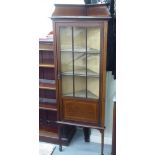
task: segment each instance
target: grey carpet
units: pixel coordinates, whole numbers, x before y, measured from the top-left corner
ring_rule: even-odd
[[[83,132],[80,128],[76,133],[71,143],[68,147],[64,147],[63,145],[63,151],[61,152],[60,153],[57,145],[56,148],[53,154],[54,155],[100,155],[100,151],[101,147],[100,144],[89,142],[91,143],[88,143],[84,142]],[[105,145],[104,148],[104,155],[111,155],[111,145]]]
[[[39,155],[52,155],[56,147],[56,145],[48,143],[40,142],[39,143]]]

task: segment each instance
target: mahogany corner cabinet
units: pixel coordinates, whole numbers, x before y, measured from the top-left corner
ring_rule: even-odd
[[[56,72],[56,86],[58,89],[58,121],[57,121],[59,128],[59,150],[62,151],[62,138],[61,131],[63,125],[71,125],[92,128],[100,130],[101,134],[101,155],[103,155],[104,136],[105,122],[105,104],[106,82],[106,65],[107,41],[108,21],[111,17],[108,9],[105,4],[87,5],[56,4],[55,5],[55,9],[52,15],[51,19],[53,20],[54,36],[54,48],[56,55],[57,59]]]

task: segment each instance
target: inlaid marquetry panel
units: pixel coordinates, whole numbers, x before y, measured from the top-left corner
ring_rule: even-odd
[[[67,99],[63,99],[63,103],[62,101],[63,107],[63,114],[64,120],[70,120],[75,121],[86,122],[88,121],[90,123],[97,123],[98,121],[98,102],[96,101],[87,101],[86,103],[86,100],[81,100]]]

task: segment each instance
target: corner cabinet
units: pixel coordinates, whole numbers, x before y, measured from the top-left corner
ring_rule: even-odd
[[[106,74],[106,62],[107,42],[107,38],[108,20],[110,17],[110,15],[106,5],[62,5],[55,5],[55,10],[52,16],[54,29],[54,41],[55,49],[57,56],[57,68],[58,98],[59,102],[58,109],[58,119],[60,134],[61,132],[61,126],[64,124],[73,125],[91,128],[95,128],[101,130],[102,141],[101,154],[103,155],[103,146],[105,106]],[[60,142],[60,151],[62,150],[61,141],[61,133],[59,138]]]

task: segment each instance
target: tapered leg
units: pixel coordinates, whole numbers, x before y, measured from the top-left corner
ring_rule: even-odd
[[[59,137],[59,151],[62,152],[62,142],[61,138],[62,134],[61,129],[62,129],[61,124],[58,125]]]
[[[100,130],[101,134],[101,155],[105,155],[103,154],[104,148],[104,130]]]
[[[90,142],[90,138],[91,130],[92,129],[84,127],[83,130],[85,142]]]

